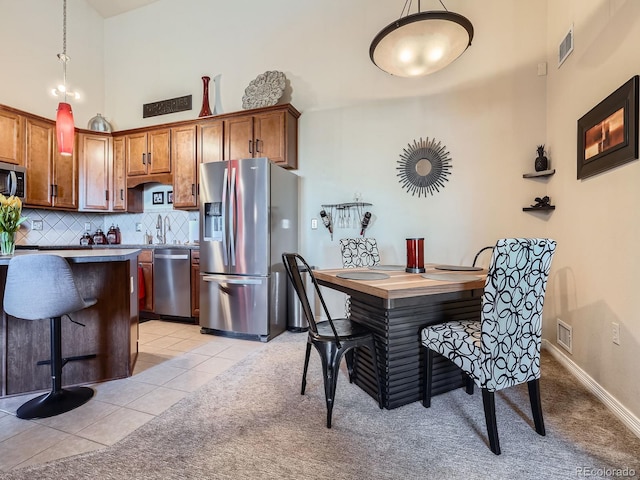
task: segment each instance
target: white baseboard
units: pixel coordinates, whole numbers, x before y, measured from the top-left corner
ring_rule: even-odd
[[[640,438],[640,419],[637,417],[624,406],[567,356],[557,347],[544,338],[541,345],[559,362],[572,374],[592,393],[622,422],[637,436]]]

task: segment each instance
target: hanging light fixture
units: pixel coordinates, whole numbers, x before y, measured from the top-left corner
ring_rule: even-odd
[[[418,13],[409,14],[412,0],[406,0],[400,18],[387,26],[376,35],[370,46],[370,57],[373,63],[384,71],[395,76],[410,77],[424,76],[437,71],[448,65],[461,55],[471,43],[474,31],[471,22],[464,16],[448,11],[441,1],[444,11],[420,11],[420,0],[418,0]]]
[[[79,94],[67,91],[66,82],[66,67],[67,63],[70,59],[66,54],[66,9],[67,1],[63,0],[63,52],[57,55],[58,59],[63,63],[63,84],[59,86],[51,92],[56,96],[63,96],[63,100],[58,105],[56,120],[56,135],[58,150],[61,155],[72,155],[74,142],[74,135],[75,131],[73,115],[71,106],[67,101],[67,96],[75,98],[79,98]]]

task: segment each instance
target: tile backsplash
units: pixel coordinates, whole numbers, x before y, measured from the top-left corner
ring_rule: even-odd
[[[189,239],[189,224],[191,220],[199,221],[199,212],[174,210],[171,204],[164,202],[171,190],[170,186],[157,184],[145,188],[144,197],[144,213],[98,213],[70,212],[24,208],[22,214],[28,218],[18,231],[16,237],[16,244],[41,245],[78,245],[81,237],[87,228],[91,235],[99,228],[106,234],[112,224],[121,229],[121,243],[138,245],[145,243],[145,233],[153,236],[153,244],[163,243],[157,236],[163,234],[166,225],[166,243],[186,243]],[[153,204],[153,193],[163,192],[161,204]],[[162,225],[162,230],[156,229],[160,218]]]
[[[174,210],[168,207],[162,210],[157,209],[153,211],[136,214],[109,214],[54,211],[50,210],[24,209],[22,214],[28,218],[17,233],[16,243],[34,245],[77,245],[82,235],[85,231],[85,225],[90,226],[89,231],[92,235],[99,227],[106,234],[111,225],[116,225],[121,229],[121,244],[143,244],[146,232],[154,237],[153,244],[162,243],[157,237],[158,232],[156,228],[159,216],[162,220],[163,224],[167,224],[166,243],[186,243],[189,238],[189,220],[198,220],[200,214],[196,211],[190,212]],[[42,221],[42,230],[33,230],[33,223],[38,220]],[[135,231],[138,223],[142,231]]]

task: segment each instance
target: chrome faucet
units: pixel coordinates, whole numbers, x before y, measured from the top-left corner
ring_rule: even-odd
[[[168,215],[164,217],[163,234],[163,243],[166,244],[167,242],[167,232],[171,232],[170,217],[169,219]]]
[[[156,237],[158,241],[158,243],[164,244],[165,242],[163,238],[163,223],[162,218],[160,214],[158,214],[156,226]]]

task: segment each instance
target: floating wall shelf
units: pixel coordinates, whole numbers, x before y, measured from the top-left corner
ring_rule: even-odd
[[[553,175],[555,173],[555,169],[550,169],[552,170],[547,170],[536,172],[527,173],[523,174],[523,178],[528,178],[545,177]]]
[[[555,174],[555,169],[550,169],[542,171],[527,173],[523,174],[523,178],[537,178],[548,177]],[[533,211],[548,211],[555,210],[556,207],[553,205],[544,205],[546,206],[534,207],[525,207],[521,210],[528,212]]]
[[[525,207],[521,210],[526,211],[546,211],[555,210],[556,207],[553,205],[549,205],[551,206],[541,207]]]

